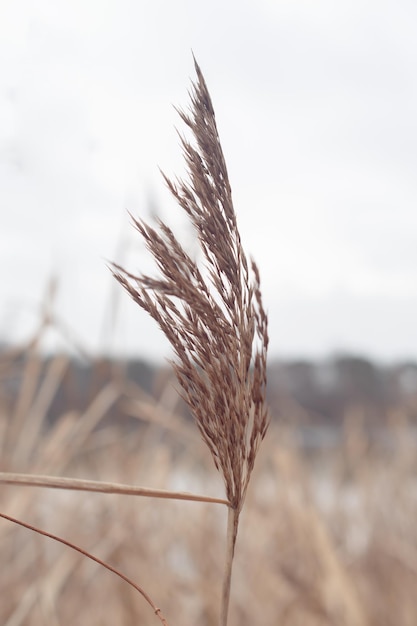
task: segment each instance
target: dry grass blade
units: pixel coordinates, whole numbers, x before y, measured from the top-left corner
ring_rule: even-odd
[[[100,481],[96,481],[63,477],[56,477],[30,474],[6,473],[0,472],[0,484],[8,484],[32,487],[43,487],[76,491],[80,491],[124,495],[131,495],[164,499],[184,500],[189,501],[212,503],[227,505],[227,501],[222,499],[184,492],[147,488],[131,485],[126,485],[115,483]]]
[[[218,134],[214,111],[209,93],[199,66],[195,63],[197,78],[191,90],[191,107],[189,112],[179,111],[180,116],[191,132],[193,140],[181,139],[189,180],[173,182],[165,177],[169,189],[191,221],[197,234],[204,260],[204,270],[200,270],[165,223],[159,220],[156,229],[141,220],[134,220],[135,226],[144,239],[160,270],[160,277],[134,275],[117,265],[113,265],[113,274],[137,303],[155,319],[171,343],[177,358],[173,365],[185,399],[193,414],[203,439],[210,450],[216,467],[222,474],[230,507],[228,541],[231,566],[240,513],[258,449],[268,427],[268,414],[265,402],[267,341],[267,319],[262,303],[258,270],[254,262],[247,259],[241,244],[226,166]],[[224,594],[223,625],[227,620],[228,588],[225,584]]]

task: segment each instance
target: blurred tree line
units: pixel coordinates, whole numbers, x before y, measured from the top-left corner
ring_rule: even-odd
[[[270,361],[268,369],[268,398],[272,414],[277,419],[292,419],[296,416],[313,424],[339,425],[350,412],[359,410],[365,422],[374,426],[385,422],[396,411],[401,410],[412,422],[417,420],[417,362],[405,362],[390,364],[377,363],[360,356],[339,354],[320,360],[304,360]],[[169,366],[157,366],[140,359],[126,361],[103,358],[89,360],[66,356],[40,357],[25,351],[13,359],[5,359],[9,349],[0,346],[0,402],[15,403],[22,387],[22,381],[30,359],[38,359],[36,371],[39,379],[33,384],[41,385],[53,361],[60,358],[66,363],[48,408],[48,420],[53,421],[67,411],[84,411],[104,386],[112,380],[126,390],[126,382],[142,397],[158,402],[167,389],[176,387],[176,381]],[[119,401],[114,405],[108,419],[120,418],[125,412]],[[184,404],[180,403],[176,410],[187,412]],[[122,404],[124,392],[120,394]]]

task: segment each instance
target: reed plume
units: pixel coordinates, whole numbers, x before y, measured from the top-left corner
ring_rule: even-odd
[[[220,624],[225,625],[227,620],[232,563],[240,513],[259,446],[267,431],[269,418],[265,400],[266,382],[266,362],[268,341],[267,318],[261,299],[259,272],[254,261],[247,258],[241,244],[226,165],[218,134],[213,106],[202,72],[195,60],[197,80],[192,83],[190,108],[188,112],[177,111],[191,133],[191,140],[180,137],[187,168],[188,179],[172,181],[163,175],[171,193],[188,216],[196,231],[204,262],[201,269],[183,248],[172,231],[162,220],[158,220],[155,229],[143,220],[132,219],[158,266],[160,273],[158,277],[132,274],[116,264],[112,266],[113,274],[136,302],[155,319],[173,347],[176,357],[172,364],[181,388],[181,393],[191,410],[203,439],[210,450],[216,468],[223,476],[229,507],[227,553],[223,589]]]

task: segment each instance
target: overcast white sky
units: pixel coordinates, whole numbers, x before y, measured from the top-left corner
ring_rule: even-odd
[[[123,259],[132,270],[148,267],[147,255],[130,225],[125,209],[146,218],[153,207],[184,231],[184,220],[177,215],[157,168],[181,176],[183,164],[174,126],[181,127],[172,105],[186,106],[190,78],[194,77],[191,48],[200,63],[211,92],[228,167],[244,246],[260,265],[265,304],[270,314],[271,356],[319,356],[341,349],[387,359],[417,356],[417,4],[411,1],[335,0],[210,0],[77,0],[1,0],[0,13],[0,335],[12,341],[25,338],[37,324],[39,306],[50,275],[59,277],[56,312],[89,351],[113,350],[158,359],[170,354],[168,345],[151,320],[131,302],[109,275],[105,259]],[[49,338],[50,346],[62,346],[62,340],[57,334]]]

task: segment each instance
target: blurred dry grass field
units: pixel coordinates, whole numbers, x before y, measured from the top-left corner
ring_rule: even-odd
[[[286,416],[285,427],[275,418],[259,456],[240,525],[233,579],[229,623],[242,625],[339,626],[415,626],[417,622],[417,507],[416,452],[405,411],[394,414],[389,429],[389,445],[369,440],[358,420],[347,418],[343,440],[339,447],[319,449],[307,455],[296,442],[296,426],[291,427],[291,415]],[[187,490],[223,498],[224,488],[194,424],[186,416],[170,381],[150,395],[127,377],[122,364],[115,364],[112,379],[93,391],[86,409],[78,409],[77,397],[52,424],[48,418],[49,409],[63,381],[70,360],[64,356],[42,359],[36,339],[31,345],[2,354],[0,362],[1,390],[0,419],[1,471],[77,477],[159,488]],[[144,588],[161,608],[169,624],[210,626],[217,623],[225,540],[226,508],[219,505],[0,485],[0,510],[71,541],[122,570]],[[134,590],[109,572],[62,545],[0,519],[0,623],[4,626],[138,624],[151,625],[159,622],[150,608]]]

